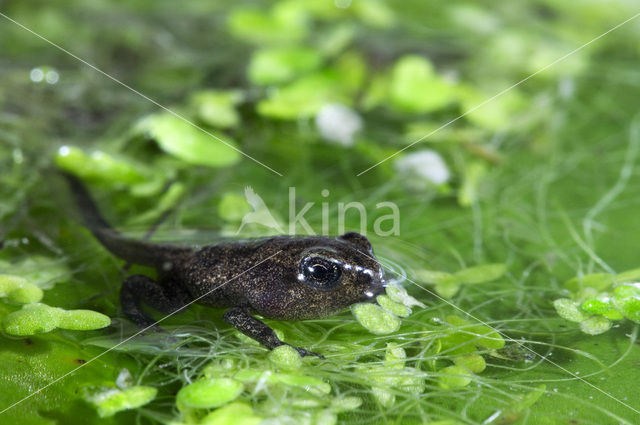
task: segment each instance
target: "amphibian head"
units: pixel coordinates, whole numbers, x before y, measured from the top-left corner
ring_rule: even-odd
[[[357,302],[371,301],[384,290],[382,268],[374,256],[371,244],[366,237],[357,233],[351,232],[334,238],[324,237],[281,238],[276,245],[282,251],[259,267],[260,271],[269,275],[253,280],[253,284],[247,295],[252,309],[265,317],[286,320],[297,320],[324,317],[335,313]]]

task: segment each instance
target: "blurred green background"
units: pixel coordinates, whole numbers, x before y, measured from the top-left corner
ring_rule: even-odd
[[[601,280],[638,267],[640,183],[638,170],[640,75],[640,18],[633,19],[585,47],[581,47],[640,12],[634,0],[587,1],[533,0],[489,2],[345,0],[273,1],[60,1],[0,1],[0,118],[0,273],[24,277],[44,290],[43,303],[66,309],[92,309],[113,318],[112,327],[90,331],[57,330],[27,337],[0,335],[0,411],[136,332],[119,310],[117,290],[125,274],[120,261],[106,253],[81,225],[55,168],[64,168],[86,180],[114,227],[139,238],[153,228],[155,240],[205,243],[234,235],[248,210],[244,189],[249,185],[264,201],[279,224],[287,229],[290,215],[290,187],[295,187],[295,211],[314,201],[305,218],[316,233],[338,234],[339,203],[360,202],[366,209],[365,229],[382,261],[409,279],[401,284],[428,307],[414,310],[396,333],[376,337],[357,325],[349,311],[330,318],[297,323],[270,322],[291,343],[324,353],[328,362],[306,359],[291,375],[323,381],[326,386],[247,383],[236,401],[243,413],[225,419],[219,409],[176,406],[176,392],[197,379],[232,376],[240,370],[287,371],[264,350],[239,338],[220,320],[220,312],[195,307],[162,323],[175,336],[144,335],[122,345],[0,415],[0,423],[42,424],[85,423],[250,423],[281,424],[381,423],[451,425],[460,424],[630,424],[639,423],[637,326],[628,318],[640,308],[631,306],[626,316],[590,311],[612,328],[594,337],[556,314],[554,299],[607,299],[614,286]],[[445,318],[464,315],[433,292],[512,338],[498,351],[476,342],[477,330]],[[472,285],[438,281],[433,272],[450,272],[503,263],[507,272]],[[128,392],[119,413],[100,411],[100,397],[138,385],[157,388],[157,395],[137,404]],[[445,369],[468,353],[481,356],[487,368],[449,386]],[[390,211],[376,206],[392,201],[399,209],[398,232],[388,235],[375,234],[375,222]],[[255,223],[242,228],[245,237],[273,234],[273,230]],[[362,230],[359,215],[351,209],[345,217],[345,229]],[[22,305],[2,297],[0,318],[19,310]],[[407,360],[393,367],[393,344],[403,348]],[[329,218],[323,229],[323,201]]]

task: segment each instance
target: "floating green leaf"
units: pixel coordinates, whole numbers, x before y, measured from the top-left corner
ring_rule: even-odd
[[[234,402],[217,409],[205,416],[199,423],[202,425],[256,425],[262,421],[262,417],[255,415],[252,408],[248,404],[239,402]]]
[[[494,131],[503,130],[507,129],[514,119],[517,113],[525,109],[526,103],[516,89],[512,89],[503,93],[490,101],[486,101],[501,90],[496,90],[486,94],[478,92],[468,87],[458,90],[458,96],[461,100],[461,109],[463,112],[472,111],[464,116],[466,119],[479,126]]]
[[[613,299],[607,296],[603,296],[595,299],[590,299],[584,302],[580,307],[582,311],[593,314],[598,314],[612,320],[618,320],[623,318],[623,315],[618,311],[613,303]]]
[[[385,288],[385,293],[393,302],[400,303],[410,308],[414,306],[418,306],[422,308],[426,308],[425,304],[424,304],[408,294],[405,288],[400,286],[394,285],[390,285]]]
[[[417,277],[422,281],[426,283],[432,284],[436,284],[444,282],[452,279],[452,275],[446,272],[429,270],[425,269],[421,269],[416,272]]]
[[[399,59],[392,70],[389,95],[392,104],[401,111],[413,113],[424,113],[434,111],[444,107],[455,99],[455,91],[453,86],[437,75],[430,61],[421,56],[408,55]]]
[[[486,367],[486,363],[483,357],[476,353],[472,353],[466,355],[455,357],[453,360],[456,365],[464,368],[473,373],[481,373]]]
[[[253,83],[261,85],[280,84],[288,81],[295,77],[312,70],[318,67],[322,58],[316,49],[301,47],[277,47],[258,50],[253,54],[248,70],[248,74],[249,78]]]
[[[290,43],[302,39],[307,33],[307,21],[306,14],[300,9],[291,8],[287,9],[274,10],[270,13],[258,10],[251,10],[243,8],[237,8],[230,14],[228,22],[231,32],[238,37],[247,41],[258,44],[281,43]]]
[[[581,322],[587,319],[590,315],[580,310],[578,303],[570,299],[564,298],[560,299],[556,299],[553,304],[559,316],[567,320],[574,322]]]
[[[468,268],[457,272],[453,275],[458,282],[466,284],[475,284],[488,282],[501,278],[506,272],[506,265],[502,263],[496,263],[492,264],[487,264],[475,267]]]
[[[386,310],[397,316],[402,317],[408,317],[411,313],[411,309],[403,304],[393,301],[389,296],[385,295],[380,295],[376,297],[376,302],[382,307]]]
[[[90,393],[86,392],[85,399],[96,407],[99,416],[102,418],[110,417],[121,411],[138,408],[150,402],[156,397],[157,389],[149,386],[134,386],[121,390],[114,388],[108,389],[100,392]]]
[[[344,94],[336,75],[330,72],[319,72],[301,78],[270,93],[268,97],[258,103],[257,108],[259,114],[273,118],[288,120],[310,117],[316,114],[323,105],[330,103],[350,103],[348,97]]]
[[[69,146],[62,146],[58,150],[55,160],[56,165],[62,169],[83,179],[110,184],[119,183],[131,184],[145,181],[146,177],[149,173],[147,169],[141,165],[133,163],[123,158],[119,158],[101,151],[94,151],[89,155],[77,147]]]
[[[362,399],[358,397],[350,396],[352,397],[348,397],[336,398],[332,401],[331,408],[334,412],[339,412],[353,410],[357,409],[358,407],[362,405]]]
[[[625,317],[637,323],[640,323],[640,285],[636,283],[637,284],[623,285],[619,286],[614,290],[613,301],[614,304]]]
[[[452,298],[461,288],[461,284],[452,279],[453,280],[446,281],[435,285],[434,289],[437,294],[446,299]]]
[[[271,375],[270,382],[275,383],[283,384],[315,391],[321,394],[329,394],[331,390],[331,386],[327,383],[315,377],[297,374],[285,374],[279,373]]]
[[[58,314],[55,309],[43,304],[27,304],[23,308],[4,317],[2,321],[2,325],[5,332],[11,335],[19,336],[23,336],[49,332],[57,328]]]
[[[385,367],[392,368],[402,368],[405,366],[406,354],[405,350],[396,343],[388,343],[385,352],[385,359],[384,361]]]
[[[367,303],[360,303],[352,305],[351,310],[360,324],[374,334],[388,334],[394,332],[399,329],[401,322],[399,318],[386,310],[376,305]]]
[[[615,276],[615,281],[618,283],[631,283],[635,282],[640,281],[640,268],[635,268],[637,269],[628,270],[620,273]]]
[[[439,371],[440,375],[439,378],[438,383],[441,388],[447,389],[467,386],[471,382],[472,374],[464,367],[456,365],[446,367]]]
[[[240,117],[235,107],[242,99],[242,94],[237,91],[221,91],[207,90],[197,92],[191,96],[190,100],[199,120],[213,127],[226,128],[234,127],[238,125],[240,121]]]
[[[589,318],[580,323],[580,327],[583,332],[590,335],[597,335],[603,333],[607,331],[611,328],[612,324],[610,320],[605,317],[596,315]]]
[[[0,297],[6,297],[13,302],[25,304],[39,302],[43,296],[43,291],[38,286],[26,279],[19,276],[0,274]]]
[[[302,359],[300,355],[296,349],[288,345],[282,345],[275,348],[270,352],[268,356],[270,361],[276,366],[282,369],[296,369],[302,367]]]
[[[458,326],[466,333],[470,333],[474,338],[474,344],[478,346],[494,349],[499,349],[504,347],[505,343],[504,339],[499,332],[485,325],[472,325],[467,321],[456,316],[447,316],[447,322],[454,326]]]
[[[376,0],[368,0],[366,1],[362,1],[354,2],[353,6],[356,14],[361,20],[367,24],[377,28],[383,29],[391,27],[395,21],[395,15],[392,9],[382,1]]]
[[[211,379],[198,381],[181,388],[177,395],[176,401],[177,405],[180,410],[189,409],[201,409],[218,407],[228,403],[237,398],[244,389],[244,385],[240,382],[236,380],[227,378],[215,378]]]
[[[195,127],[181,119],[169,113],[162,113],[145,117],[136,126],[137,130],[147,135],[156,141],[162,150],[190,164],[214,167],[228,166],[236,162],[241,158],[236,146],[227,136],[212,136]]]
[[[43,304],[37,303],[35,304],[27,304],[20,310],[14,312],[4,317],[2,324],[4,331],[9,334],[17,336],[23,336],[49,332],[57,328],[73,330],[91,330],[103,328],[110,325],[111,319],[103,314],[89,310],[64,310],[60,308],[53,307]]]
[[[597,273],[595,274],[590,274],[573,278],[564,283],[564,287],[572,292],[576,293],[585,288],[592,288],[600,291],[605,290],[615,283],[615,278],[613,275],[606,273]]]

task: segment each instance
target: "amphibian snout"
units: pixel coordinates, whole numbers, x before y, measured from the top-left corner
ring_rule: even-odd
[[[158,275],[157,282],[144,275],[129,276],[123,283],[120,294],[123,312],[141,328],[155,328],[157,323],[142,309],[143,303],[165,314],[171,314],[194,302],[218,308],[227,308],[223,318],[238,330],[271,349],[284,344],[267,325],[251,315],[256,313],[268,319],[287,320],[302,320],[329,316],[355,303],[371,300],[384,291],[382,270],[374,255],[370,241],[361,234],[350,232],[337,237],[310,236],[306,237],[284,236],[220,243],[202,247],[193,247],[154,243],[129,239],[116,232],[103,218],[85,187],[76,177],[65,174],[87,225],[96,238],[112,253],[128,262],[155,267]],[[296,347],[302,355],[315,354]]]

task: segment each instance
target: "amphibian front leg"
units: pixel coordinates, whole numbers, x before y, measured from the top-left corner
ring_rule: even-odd
[[[244,334],[257,341],[266,347],[270,349],[283,345],[290,345],[280,340],[272,329],[264,323],[251,315],[246,309],[239,307],[234,307],[227,310],[223,316],[224,320],[231,325]],[[313,355],[325,359],[322,355],[314,352],[308,351],[302,348],[291,346],[299,352],[301,356]]]
[[[122,308],[125,315],[142,328],[149,328],[156,331],[162,330],[156,325],[156,321],[147,315],[140,305],[143,303],[153,308],[166,315],[174,313],[184,305],[182,297],[176,296],[170,296],[163,287],[147,276],[141,275],[134,275],[127,278],[123,284],[120,293],[120,299]]]

